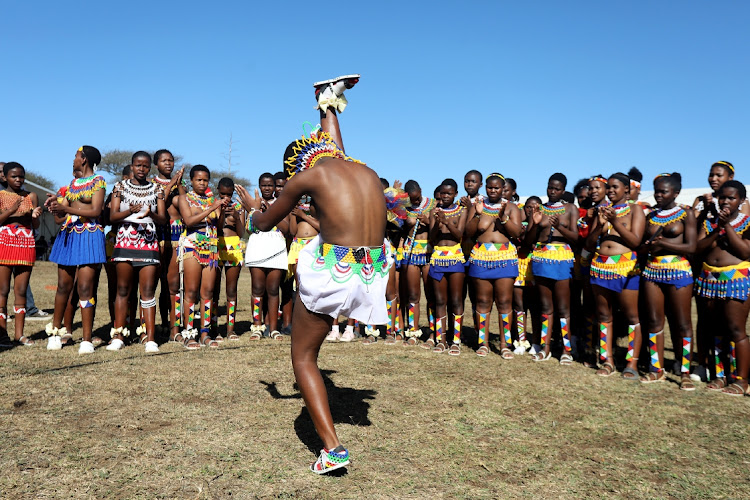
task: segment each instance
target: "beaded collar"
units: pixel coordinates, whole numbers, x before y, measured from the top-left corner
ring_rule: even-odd
[[[447,218],[451,218],[455,217],[460,216],[464,209],[465,209],[462,205],[454,203],[454,204],[447,208],[441,208],[442,212],[444,213]]]
[[[565,205],[559,201],[551,204],[547,203],[540,206],[540,210],[544,215],[551,216],[560,216],[564,214],[566,210]]]
[[[199,195],[193,191],[189,191],[186,196],[189,206],[200,209],[205,210],[213,204],[214,200],[214,196],[209,196]]]
[[[742,235],[750,225],[750,216],[740,213],[729,223],[738,235]],[[718,218],[717,222],[713,223],[708,220],[704,220],[703,226],[707,235],[716,230],[719,225]],[[719,233],[721,237],[727,232],[723,227]]]
[[[625,204],[617,205],[613,206],[617,218],[623,217],[627,215],[631,212],[631,209],[630,204],[626,203]]]
[[[164,192],[158,184],[149,183],[143,185],[136,183],[130,178],[117,184],[115,189],[121,193],[120,196],[123,197],[125,202],[131,205],[136,204],[146,204],[152,206],[157,204],[157,198],[164,197],[159,194]]]
[[[422,213],[431,211],[435,207],[437,203],[434,199],[423,196],[421,201],[418,206],[405,207],[410,216],[414,216],[421,215]]]
[[[687,216],[687,213],[681,206],[677,205],[670,209],[662,210],[658,209],[649,214],[648,218],[649,224],[665,227],[670,224],[677,222],[683,219]]]
[[[499,212],[503,205],[502,200],[497,203],[491,203],[486,200],[482,200],[483,209],[481,215],[486,215],[490,217],[495,218],[499,217]]]
[[[106,182],[102,176],[93,173],[91,176],[73,180],[70,184],[67,191],[66,196],[69,201],[76,201],[85,198],[91,198],[95,192],[101,189],[106,189]]]

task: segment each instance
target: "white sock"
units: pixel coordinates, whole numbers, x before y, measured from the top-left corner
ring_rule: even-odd
[[[353,333],[353,325],[347,325],[345,328],[345,332],[348,333]]]
[[[332,327],[331,331],[336,333],[340,333],[339,325],[332,325]]]

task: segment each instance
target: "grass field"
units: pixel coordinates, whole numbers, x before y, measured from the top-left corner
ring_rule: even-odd
[[[750,398],[734,398],[707,392],[702,383],[694,393],[679,392],[674,375],[664,384],[627,383],[618,377],[602,378],[578,364],[565,368],[556,362],[534,363],[526,356],[503,362],[495,352],[483,360],[466,348],[458,359],[412,347],[331,343],[322,347],[320,366],[324,371],[338,434],[352,454],[352,465],[341,474],[320,478],[307,470],[321,446],[292,378],[288,340],[250,342],[246,334],[240,341],[190,353],[177,344],[164,344],[159,355],[146,355],[138,344],[113,353],[99,347],[94,355],[78,356],[77,346],[50,353],[43,345],[0,352],[0,412],[4,425],[0,440],[0,498],[703,498],[750,498]],[[31,277],[37,305],[50,310],[53,292],[44,286],[56,283],[56,269],[51,263],[39,263]],[[96,326],[104,336],[109,328],[103,275]],[[249,329],[247,304],[240,303],[238,330]],[[244,272],[240,284],[240,297],[250,297],[250,273]],[[41,332],[45,324],[30,321],[26,334]],[[80,340],[80,326],[73,336]]]

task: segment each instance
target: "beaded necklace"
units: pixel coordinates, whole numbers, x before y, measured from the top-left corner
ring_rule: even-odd
[[[157,197],[161,198],[160,194],[162,191],[158,185],[150,183],[143,185],[137,183],[132,180],[127,180],[117,184],[116,188],[120,193],[121,198],[128,206],[139,205],[148,205],[155,208],[157,204]]]
[[[436,206],[436,202],[434,199],[423,196],[421,201],[418,206],[405,207],[410,216],[415,217],[422,214],[422,213],[431,211]]]
[[[669,209],[663,210],[657,209],[650,214],[648,218],[649,224],[655,225],[663,227],[681,220],[687,216],[687,213],[681,206],[677,205]]]
[[[729,223],[738,235],[742,235],[750,225],[750,216],[740,213]],[[703,225],[707,235],[716,230],[719,225],[719,222],[713,223],[705,219]],[[721,237],[727,232],[723,227],[719,233]]]
[[[199,195],[193,191],[189,191],[186,196],[189,206],[203,210],[207,209],[213,204],[214,200],[213,196],[209,196]]]
[[[462,205],[454,203],[454,204],[447,208],[443,208],[442,211],[447,218],[451,218],[456,217],[461,215],[464,209]]]
[[[623,217],[629,214],[631,210],[631,208],[629,204],[625,203],[626,204],[612,206],[614,209],[616,213],[616,217],[618,218]]]
[[[73,180],[70,184],[66,194],[67,199],[72,202],[84,198],[91,198],[96,191],[106,188],[106,183],[103,177],[93,173],[91,176]]]
[[[544,215],[551,216],[560,216],[564,214],[566,210],[565,205],[559,201],[551,204],[547,203],[540,206],[540,210]]]
[[[491,203],[486,200],[482,201],[483,209],[481,215],[486,215],[490,217],[495,218],[499,217],[499,213],[502,206],[503,206],[502,201],[497,203]]]

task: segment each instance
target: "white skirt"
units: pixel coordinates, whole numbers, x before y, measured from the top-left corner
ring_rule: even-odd
[[[245,256],[245,265],[248,267],[287,270],[288,262],[286,240],[282,233],[274,231],[251,233],[248,240]]]
[[[366,284],[357,274],[345,279],[334,269],[322,269],[316,262],[318,249],[323,243],[318,235],[300,251],[297,272],[299,279],[298,293],[301,301],[309,311],[337,318],[341,316],[354,319],[369,325],[382,325],[388,322],[385,294],[388,280],[388,264],[385,268],[385,275],[375,271],[370,282]]]

